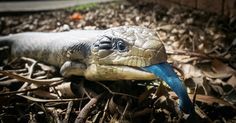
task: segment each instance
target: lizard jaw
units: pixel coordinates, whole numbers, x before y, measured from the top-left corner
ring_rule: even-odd
[[[156,78],[156,77],[153,73],[145,71],[136,67],[126,66],[118,66],[106,65],[90,64],[92,65],[88,66],[84,74],[85,78],[89,80],[97,80],[95,81],[109,80],[113,81],[118,80],[155,80]]]

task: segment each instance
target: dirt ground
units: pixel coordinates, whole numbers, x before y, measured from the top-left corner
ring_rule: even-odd
[[[122,122],[144,123],[167,122],[196,122],[232,123],[236,122],[236,34],[236,22],[235,18],[228,18],[197,10],[192,10],[185,8],[173,7],[168,9],[155,5],[132,5],[128,3],[117,3],[95,4],[86,6],[54,11],[44,12],[20,13],[0,13],[0,35],[2,36],[16,33],[36,31],[43,32],[56,32],[67,31],[73,29],[105,29],[118,26],[127,25],[131,25],[144,26],[156,30],[164,44],[168,55],[168,62],[175,66],[178,73],[184,81],[190,96],[196,106],[196,113],[189,116],[183,113],[178,110],[177,97],[164,83],[164,87],[160,81],[150,82],[108,82],[96,83],[87,81],[82,78],[72,78],[68,80],[63,79],[63,82],[69,83],[69,88],[67,84],[62,84],[62,79],[55,68],[40,63],[36,64],[36,61],[26,58],[19,60],[12,61],[0,68],[11,72],[4,73],[0,73],[0,121],[4,123],[17,122],[41,123],[46,122],[64,123],[69,122]],[[35,86],[34,80],[38,82],[39,79],[50,81],[52,83],[42,86]],[[80,88],[85,92],[81,94]],[[68,93],[68,87],[71,93]],[[27,78],[31,74],[31,78]]]

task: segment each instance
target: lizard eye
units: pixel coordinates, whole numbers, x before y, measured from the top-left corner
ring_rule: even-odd
[[[124,41],[123,40],[119,40],[117,43],[117,49],[120,51],[126,51],[127,49],[127,47]]]

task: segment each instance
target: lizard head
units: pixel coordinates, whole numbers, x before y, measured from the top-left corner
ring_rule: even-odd
[[[156,77],[151,73],[146,72],[140,68],[163,62],[165,62],[167,58],[164,46],[155,31],[144,27],[132,26],[122,26],[120,27],[110,28],[97,38],[97,41],[92,45],[91,51],[90,62],[87,70],[85,73],[85,77],[92,80],[94,79],[97,80],[144,80],[154,79]]]
[[[172,89],[178,96],[180,100],[180,109],[187,113],[191,113],[193,110],[192,104],[188,96],[185,86],[174,71],[171,65],[167,63],[167,57],[166,52],[164,46],[159,38],[157,33],[153,30],[142,27],[124,27],[119,27],[113,28],[106,30],[104,34],[100,37],[98,39],[93,45],[91,52],[90,64],[87,69],[85,73],[85,77],[91,80],[153,80],[157,78],[157,77],[165,81]]]

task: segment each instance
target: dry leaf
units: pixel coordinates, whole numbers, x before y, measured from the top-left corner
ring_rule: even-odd
[[[159,30],[167,31],[167,32],[171,31],[174,27],[174,25],[168,24],[166,25],[164,25],[157,28]]]
[[[202,74],[201,70],[194,66],[190,64],[182,64],[181,67],[185,76],[185,79],[195,77],[201,77],[202,75]]]
[[[235,75],[231,76],[231,78],[226,82],[229,84],[234,87],[236,87],[236,75]]]
[[[221,78],[219,79],[227,78],[231,76],[232,76],[233,72],[234,74],[235,72],[232,68],[220,61],[216,59],[215,58],[212,62],[211,66],[210,66],[207,68],[203,70],[203,72],[205,75],[206,76],[212,78]]]
[[[224,96],[224,99],[233,104],[235,104],[236,102],[236,95],[235,97],[236,93],[236,90],[234,89],[231,90],[231,91],[227,93],[228,94]]]
[[[215,103],[225,106],[230,106],[235,109],[236,109],[236,107],[228,102],[222,99],[217,98],[212,96],[202,95],[197,94],[196,97],[196,101],[202,102],[204,103],[208,103],[206,104],[211,105]],[[178,98],[176,94],[173,92],[168,92],[170,95],[171,96],[175,98]],[[194,95],[193,94],[189,94],[190,99],[192,100]]]

